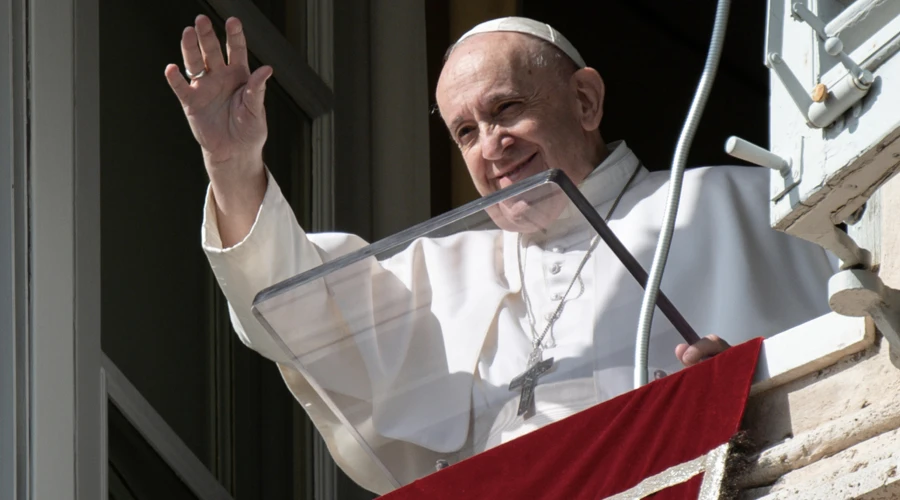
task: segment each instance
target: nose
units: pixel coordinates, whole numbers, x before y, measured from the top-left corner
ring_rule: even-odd
[[[486,126],[482,133],[483,140],[482,143],[482,155],[485,160],[496,161],[502,158],[505,150],[513,144],[514,140],[508,133],[505,128],[493,126]]]

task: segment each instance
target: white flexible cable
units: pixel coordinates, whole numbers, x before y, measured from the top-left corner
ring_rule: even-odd
[[[719,0],[708,54],[698,87],[675,151],[671,172],[668,198],[661,231],[645,289],[636,339],[634,383],[637,389],[648,382],[648,355],[651,326],[661,282],[672,238],[680,199],[683,177],[688,155],[699,121],[707,102],[714,81],[724,42],[731,0]]]

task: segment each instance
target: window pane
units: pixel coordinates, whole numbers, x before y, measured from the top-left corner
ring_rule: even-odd
[[[124,416],[110,399],[108,405],[108,469],[109,495],[111,499],[132,500],[154,499],[181,500],[193,500],[197,498]]]
[[[102,349],[189,448],[231,491],[246,491],[245,498],[287,498],[296,472],[290,421],[295,403],[273,364],[242,345],[230,327],[226,306],[199,243],[207,181],[201,153],[181,109],[162,72],[169,62],[183,66],[179,40],[184,27],[192,24],[197,14],[210,14],[221,36],[221,21],[200,2],[164,0],[153,4],[100,0],[101,253]],[[310,217],[310,122],[273,79],[268,82],[266,105],[270,135],[264,151],[266,161],[301,222],[308,225]],[[121,470],[110,470],[111,484],[130,484]],[[116,498],[127,498],[127,489],[119,488]],[[141,481],[154,482],[153,469]],[[250,450],[251,446],[263,447],[265,454]],[[268,457],[279,457],[278,464],[267,463]],[[170,498],[166,496],[136,496],[135,498]],[[256,398],[251,406],[244,406],[252,395]],[[251,67],[259,67],[251,53]]]
[[[305,0],[253,0],[254,5],[273,23],[281,35],[285,37],[296,50],[304,63],[307,57],[307,13]]]
[[[215,452],[209,427],[215,418],[212,407],[213,369],[211,351],[213,340],[206,318],[207,263],[199,243],[203,200],[207,182],[200,149],[193,138],[181,108],[162,72],[168,63],[181,63],[180,34],[202,10],[197,3],[166,0],[154,4],[152,9],[142,3],[100,0],[101,253],[102,349],[198,457],[208,464]]]
[[[267,82],[266,99],[266,110],[268,126],[268,136],[264,152],[264,157],[267,166],[272,173],[293,208],[301,226],[308,227],[311,219],[311,147],[310,143],[311,121],[300,109],[276,81],[271,79]]]

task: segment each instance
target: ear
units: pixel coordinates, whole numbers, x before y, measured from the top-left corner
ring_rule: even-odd
[[[573,74],[570,81],[576,97],[577,112],[583,127],[588,133],[598,129],[603,117],[603,106],[605,94],[605,84],[597,71],[590,67],[580,69]]]

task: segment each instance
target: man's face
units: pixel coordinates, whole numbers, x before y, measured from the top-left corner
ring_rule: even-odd
[[[587,137],[584,115],[584,107],[576,80],[560,73],[553,61],[539,66],[540,43],[528,35],[498,32],[475,35],[455,48],[442,71],[436,94],[438,106],[451,135],[458,145],[477,190],[484,196],[548,169],[561,169],[576,183],[581,182],[596,165],[592,164],[592,154]]]

